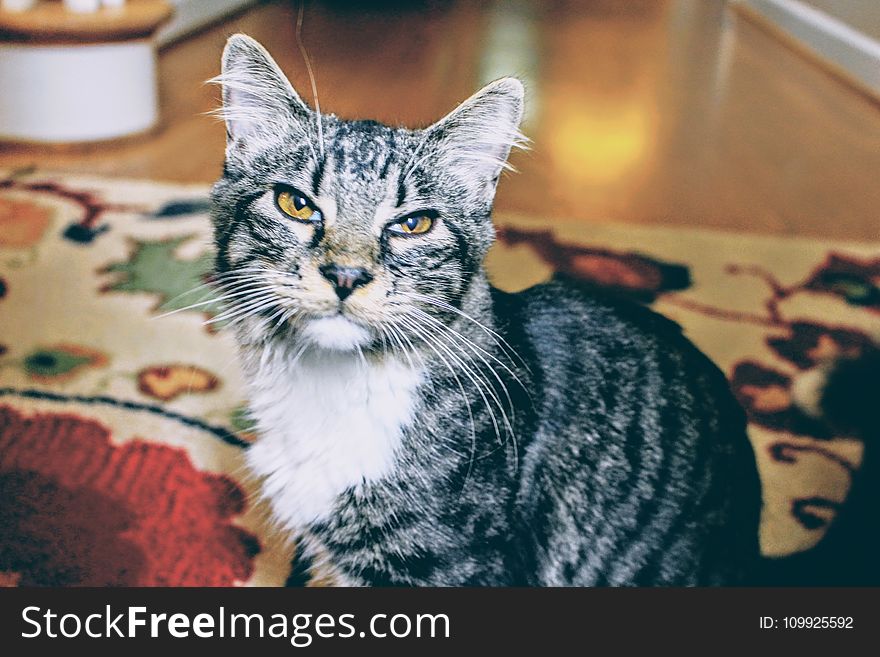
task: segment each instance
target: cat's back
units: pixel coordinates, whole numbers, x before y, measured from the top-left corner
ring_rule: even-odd
[[[648,377],[653,384],[657,376],[666,381],[696,377],[710,388],[704,396],[729,398],[726,379],[717,367],[685,337],[678,324],[641,304],[591,288],[570,278],[558,276],[551,281],[514,294],[496,293],[495,306],[503,327],[534,361],[529,367],[536,366],[546,388],[553,390],[555,381],[575,376],[581,378],[581,387],[606,392],[619,386],[625,386],[641,375]]]
[[[537,584],[712,584],[738,581],[757,554],[757,533],[760,493],[753,453],[745,432],[745,418],[720,370],[686,339],[678,325],[642,306],[596,292],[567,279],[558,278],[515,295],[497,295],[495,308],[506,331],[528,357],[535,392],[536,429],[528,441],[522,464],[519,503],[533,546]]]

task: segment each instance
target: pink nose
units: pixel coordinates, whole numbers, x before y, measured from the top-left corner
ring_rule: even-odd
[[[334,263],[330,263],[319,268],[321,273],[333,286],[337,295],[342,300],[349,296],[357,287],[368,284],[374,277],[365,268],[341,266]]]

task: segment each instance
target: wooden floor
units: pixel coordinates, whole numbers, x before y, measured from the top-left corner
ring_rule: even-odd
[[[433,0],[426,11],[409,9],[406,2],[386,0],[359,3],[359,11],[348,8],[349,2],[311,1],[306,6],[303,39],[314,63],[322,109],[339,115],[415,125],[432,122],[472,92],[487,74],[520,73],[529,85],[531,113],[526,129],[534,148],[513,158],[520,173],[503,179],[496,204],[500,209],[580,221],[609,221],[713,227],[743,231],[870,240],[880,238],[880,104],[863,97],[777,41],[771,34],[735,14],[719,0],[585,0],[477,2]],[[306,99],[310,96],[306,70],[295,40],[297,2],[264,4],[163,50],[159,59],[164,125],[152,135],[125,143],[52,152],[17,146],[0,147],[0,167],[32,165],[77,172],[193,182],[213,181],[221,171],[223,127],[202,114],[216,106],[218,90],[201,83],[216,74],[224,37],[239,30],[266,44]]]

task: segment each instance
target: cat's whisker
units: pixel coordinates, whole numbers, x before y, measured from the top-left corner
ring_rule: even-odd
[[[271,288],[263,291],[255,290],[249,290],[238,299],[235,305],[229,304],[229,307],[214,317],[211,321],[222,321],[222,319],[235,315],[249,308],[253,304],[262,302],[271,299],[277,299],[277,293]]]
[[[218,282],[223,274],[216,274],[212,280],[205,282],[179,294],[174,297],[163,302],[162,306],[166,307],[170,304],[186,296],[190,295],[207,288],[214,288],[219,286]],[[248,271],[251,269],[258,269],[256,268],[246,268],[241,271]]]
[[[495,342],[503,351],[508,352],[508,356],[512,355],[516,357],[524,367],[528,370],[528,365],[525,361],[513,348],[505,338],[492,329],[488,327],[460,309],[446,302],[427,295],[405,293],[407,296],[451,312],[476,325],[488,335],[493,338]]]
[[[444,301],[431,296],[417,293],[407,292],[399,292],[400,296],[430,304],[458,315],[464,319],[473,323],[493,338],[498,346],[510,356],[515,356],[526,371],[530,371],[527,363],[513,348],[505,338],[492,329],[486,326],[460,309]]]
[[[276,273],[264,267],[250,266],[228,271],[216,273],[214,274],[212,279],[209,283],[222,281],[230,279],[234,279]]]
[[[449,332],[454,335],[477,353],[487,356],[494,361],[508,373],[526,394],[531,399],[528,389],[515,372],[502,361],[495,356],[478,345],[464,335],[425,312],[416,308],[412,311],[419,313],[424,319],[440,329]],[[480,358],[494,374],[494,370],[481,355]],[[501,383],[500,377],[498,382]],[[513,407],[511,401],[511,409]]]
[[[259,316],[261,312],[272,308],[274,304],[269,303],[262,307],[255,309],[251,312],[230,319],[224,320],[224,323],[221,328],[225,329],[229,329],[239,325],[255,317]]]
[[[477,376],[469,366],[444,343],[435,340],[432,344],[430,332],[416,322],[410,316],[405,316],[398,319],[412,330],[430,347],[440,356],[439,352],[433,346],[438,345],[444,352],[458,364],[461,371],[474,385],[476,390],[482,399],[491,420],[498,442],[502,443],[501,433],[497,418],[491,404],[483,391],[484,386],[490,391],[488,382]],[[501,408],[500,401],[496,396],[496,402]]]
[[[482,388],[489,396],[501,414],[503,427],[509,434],[513,436],[513,429],[502,402],[489,381],[477,371],[465,364],[465,360],[477,366],[472,357],[462,351],[459,345],[453,340],[443,339],[450,337],[446,334],[439,334],[438,338],[443,340],[442,345],[445,349],[459,364],[465,372],[478,386],[478,393]],[[503,444],[501,432],[496,423],[496,434],[499,444]],[[495,423],[496,417],[491,409],[489,402],[481,392],[487,406],[492,414]]]
[[[502,362],[487,352],[460,333],[428,314],[416,308],[408,309],[408,311],[437,330],[446,333],[454,342],[459,342],[470,349],[473,353],[486,367],[493,375],[505,391],[507,390],[506,386],[500,376],[482,354],[485,354],[497,362],[521,384],[515,373],[511,370]],[[463,352],[462,355],[473,361],[473,357]],[[509,395],[507,394],[511,409],[513,405]]]
[[[199,291],[204,289],[213,287],[213,282],[206,282],[197,286],[186,291],[180,293],[175,296],[174,297],[163,302],[162,306],[166,306],[184,297],[195,293]]]
[[[270,281],[265,280],[265,278],[243,279],[229,282],[216,286],[217,292],[221,294],[217,298],[221,300],[226,298],[230,295],[239,295],[243,293],[254,293],[254,292],[278,288],[277,284]]]
[[[383,336],[387,335],[394,344],[395,342],[408,361],[410,366],[414,371],[417,369],[412,359],[412,354],[419,358],[423,368],[424,366],[424,362],[415,351],[408,350],[394,333],[395,327],[392,325],[380,325],[379,329]],[[392,343],[392,349],[395,346]]]
[[[401,185],[405,184],[411,174],[416,168],[425,158],[420,159],[416,163],[416,159],[427,140],[430,131],[424,130],[422,134],[421,138],[409,159],[402,169],[406,169],[404,174],[399,183]]]
[[[444,356],[429,342],[424,342],[438,357],[452,375],[460,391],[466,406],[471,427],[471,448],[468,466],[463,484],[461,493],[463,493],[467,483],[472,474],[472,470],[476,456],[477,443],[476,432],[476,422],[470,400],[467,394],[463,383],[457,373],[456,370]],[[483,399],[496,432],[496,437],[500,438],[497,425],[494,418],[494,415],[484,396]],[[423,341],[426,341],[426,336],[420,334],[418,329],[408,325],[409,330],[419,334]],[[404,338],[411,344],[409,338],[401,332]],[[475,384],[478,391],[479,391],[479,386]]]
[[[233,308],[203,322],[203,325],[209,325],[221,322],[230,322],[235,318],[236,323],[242,319],[259,314],[262,310],[276,306],[278,297],[274,292],[272,293],[266,293],[258,297],[251,299],[247,299],[242,307]]]
[[[261,276],[272,275],[280,277],[288,277],[290,273],[260,265],[249,265],[234,269],[214,273],[211,280],[208,284],[220,282],[226,280]]]
[[[379,332],[379,336],[381,339],[381,344],[382,354],[383,360],[389,356],[389,346],[391,347],[391,351],[393,354],[393,345],[389,345],[389,338],[387,333],[385,329],[381,324],[376,328]],[[412,363],[410,363],[410,364],[412,368]]]
[[[459,350],[459,354],[470,362],[474,362],[473,357],[461,350],[461,347],[455,342],[455,338],[449,333],[451,331],[463,339],[465,337],[458,334],[441,322],[433,318],[429,315],[417,309],[405,309],[402,314],[412,318],[417,317],[424,321],[431,321],[433,327],[444,332],[444,334],[450,337],[451,345],[455,347]],[[487,391],[493,396],[500,409],[503,411],[503,406],[498,398],[494,396],[491,385],[484,377],[480,377],[481,381],[484,381],[487,387]],[[485,360],[481,358],[482,362],[497,378],[498,376],[494,370]],[[499,377],[499,384],[506,388]],[[427,330],[432,327],[423,327]],[[420,315],[413,315],[417,312]]]
[[[224,295],[200,301],[187,306],[163,313],[163,314],[153,317],[154,320],[160,319],[207,305],[219,303],[257,292],[271,290],[275,288],[269,286],[258,289],[247,289],[228,293]]]
[[[280,317],[272,328],[270,332],[274,334],[285,323],[295,318],[297,311],[293,308],[288,308],[282,313]]]
[[[292,309],[288,308],[282,306],[274,313],[265,319],[265,325],[272,325],[268,332],[270,334],[274,334],[278,328],[287,318]],[[271,324],[274,320],[275,324]]]
[[[510,411],[510,419],[508,420],[505,410],[500,401],[491,391],[488,380],[486,383],[487,389],[492,395],[504,417],[504,421],[513,445],[515,467],[518,467],[518,453],[517,438],[512,426],[515,421],[515,407],[507,386],[501,377],[490,364],[479,352],[485,353],[507,370],[525,392],[529,393],[516,375],[499,360],[473,343],[467,338],[426,313],[417,309],[410,309],[410,312],[416,312],[424,321],[428,321],[437,329],[444,332],[453,340],[458,340],[473,350],[476,355],[497,381],[507,400],[507,407]]]
[[[468,466],[461,490],[460,495],[464,492],[472,472],[476,451],[476,425],[470,401],[465,391],[463,384],[450,364],[430,345],[428,345],[438,356],[453,376],[459,388],[468,413],[469,420],[471,428],[471,448]],[[398,338],[406,341],[413,353],[422,363],[423,367],[426,366],[406,334],[397,327],[390,324],[388,328],[394,331]]]
[[[360,363],[365,373],[369,367],[364,354],[361,345],[357,345],[356,347],[359,358]]]
[[[291,370],[295,368],[299,362],[299,361],[308,349],[310,345],[308,342],[303,342],[299,347],[297,351],[292,358],[289,366]]]
[[[178,308],[150,318],[153,320],[158,320],[180,313],[192,310],[196,308],[218,302],[218,298],[212,298],[206,299],[202,298],[200,301],[181,308]],[[162,304],[163,306],[168,304]]]
[[[486,326],[459,308],[453,305],[448,302],[433,296],[412,292],[400,292],[401,296],[405,296],[412,299],[425,302],[455,313],[467,320],[472,322],[488,334],[501,342],[506,347],[513,349],[504,338],[494,330]]]
[[[243,283],[256,283],[265,284],[273,281],[268,277],[273,277],[277,279],[275,282],[283,285],[290,276],[281,272],[269,270],[264,270],[257,272],[248,272],[237,274],[231,274],[217,279],[213,283],[214,287],[225,288],[241,285]]]
[[[318,96],[316,81],[312,66],[311,61],[302,39],[302,28],[304,17],[305,0],[300,3],[296,26],[295,36],[299,50],[304,60],[312,89],[315,108],[318,142],[322,161],[325,157],[324,146],[323,128],[321,116],[320,102]]]

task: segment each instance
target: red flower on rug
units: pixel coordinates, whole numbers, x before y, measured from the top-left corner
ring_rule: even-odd
[[[0,406],[0,496],[7,502],[0,506],[0,573],[4,582],[27,586],[228,586],[250,579],[260,546],[256,537],[232,523],[246,508],[243,491],[229,478],[196,470],[184,450],[134,439],[119,445],[112,444],[109,430],[97,422],[73,414],[45,413],[26,416],[7,406]]]
[[[550,230],[527,231],[509,227],[498,227],[497,232],[499,240],[511,246],[525,242],[548,264],[556,271],[573,277],[600,288],[604,288],[650,302],[667,292],[687,289],[691,284],[689,268],[683,264],[665,262],[637,253],[621,253],[610,250],[564,243],[558,240]]]

